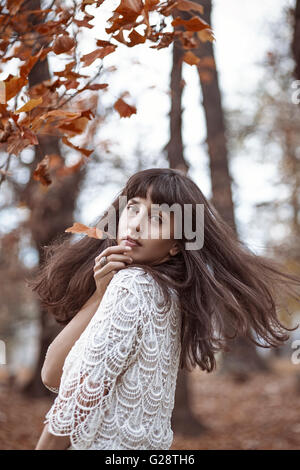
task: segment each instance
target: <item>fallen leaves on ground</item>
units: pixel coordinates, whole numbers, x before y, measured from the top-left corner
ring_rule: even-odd
[[[299,449],[300,445],[300,365],[293,364],[287,359],[277,359],[272,362],[273,372],[269,374],[257,374],[251,377],[248,382],[236,383],[230,380],[225,376],[214,373],[208,374],[196,368],[190,375],[189,387],[190,391],[190,397],[195,417],[208,427],[208,432],[193,438],[174,433],[174,439],[170,450],[235,449]],[[51,406],[56,396],[36,399],[24,397],[19,393],[3,385],[0,389],[0,449],[14,450],[33,450],[43,429],[43,418]]]

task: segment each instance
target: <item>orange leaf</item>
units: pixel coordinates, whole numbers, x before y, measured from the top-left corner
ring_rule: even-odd
[[[64,166],[60,168],[56,171],[56,176],[61,177],[67,176],[68,175],[73,174],[80,169],[81,166],[85,163],[84,158],[85,157],[81,157],[81,159],[75,164],[71,166]]]
[[[136,18],[143,8],[143,2],[140,0],[121,0],[120,4],[114,11],[120,14],[125,17],[126,16],[127,17],[134,12]]]
[[[53,49],[54,53],[58,55],[69,51],[75,46],[75,40],[67,35],[64,35],[57,37],[53,45]]]
[[[66,229],[65,232],[76,233],[84,233],[89,237],[93,238],[100,239],[102,238],[103,232],[95,227],[89,227],[83,224],[75,222],[72,226]]]
[[[82,153],[88,158],[93,151],[94,150],[90,150],[78,147],[79,146],[76,146],[72,143],[64,136],[63,138],[62,136],[62,142],[66,145]]]
[[[26,112],[30,111],[37,106],[43,102],[43,99],[44,98],[40,97],[36,99],[32,99],[27,102],[27,103],[17,110],[14,112],[17,114],[21,112]]]
[[[28,79],[24,77],[13,77],[8,80],[8,78],[12,76],[10,75],[5,81],[4,79],[5,87],[5,97],[6,101],[8,101],[15,96],[22,89],[24,85],[28,83]]]
[[[73,22],[75,22],[78,27],[85,27],[90,28],[90,29],[94,27],[95,26],[88,23],[89,20],[85,19],[81,20],[74,19]]]
[[[115,50],[117,46],[115,45],[109,45],[111,46],[106,46],[100,49],[97,49],[92,52],[81,57],[80,61],[84,62],[84,66],[88,66],[91,64],[98,58],[102,59],[107,55],[111,53]]]
[[[203,14],[204,12],[203,6],[192,1],[184,0],[180,0],[172,4],[170,9],[176,8],[176,9],[184,11],[196,11],[201,13],[199,14]]]
[[[86,89],[95,90],[103,89],[108,87],[108,83],[103,83],[101,84],[94,84],[88,85],[84,88]]]
[[[66,133],[71,137],[75,136],[82,133],[85,130],[89,120],[88,119],[88,118],[83,116],[79,118],[74,120],[69,123],[65,123],[63,122],[58,128],[64,132],[62,133]]]
[[[200,58],[195,55],[192,51],[189,51],[185,53],[183,57],[183,61],[189,64],[190,65],[196,65],[200,62]]]
[[[26,80],[29,74],[29,73],[38,60],[40,59],[43,52],[44,47],[42,47],[36,55],[32,56],[30,56],[28,60],[20,67],[20,76],[26,78]]]
[[[121,117],[129,117],[133,114],[136,114],[137,111],[135,107],[128,104],[121,98],[120,98],[115,102],[114,107]]]
[[[145,37],[141,35],[135,30],[133,29],[131,33],[130,33],[128,37],[129,37],[131,41],[128,45],[129,46],[134,46],[137,44],[143,43],[146,41],[146,37]]]
[[[199,38],[202,42],[206,42],[208,41],[213,42],[215,39],[213,33],[213,31],[209,28],[196,32]]]
[[[17,13],[21,6],[24,1],[25,0],[15,0],[12,2],[7,2],[6,8],[7,8],[10,14],[10,16],[14,16]]]
[[[44,186],[49,186],[52,182],[49,173],[49,157],[47,154],[43,159],[37,166],[33,174],[33,178],[36,180],[40,181]]]
[[[191,31],[200,31],[207,28],[210,28],[210,25],[208,23],[196,16],[193,16],[190,20],[185,20],[179,17],[177,17],[173,20],[171,24],[174,26],[178,26],[180,25],[184,26],[186,30]]]

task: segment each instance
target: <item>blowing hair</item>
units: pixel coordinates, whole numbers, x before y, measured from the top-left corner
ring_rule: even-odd
[[[127,200],[136,197],[147,198],[148,190],[153,204],[167,203],[169,207],[176,203],[183,207],[188,203],[192,208],[192,223],[196,224],[196,204],[204,204],[204,244],[200,249],[185,250],[185,242],[192,241],[185,238],[184,217],[182,221],[182,238],[176,240],[180,251],[169,260],[155,266],[132,263],[128,267],[139,266],[152,275],[162,289],[166,305],[170,303],[170,287],[176,290],[178,294],[182,316],[180,368],[198,367],[211,373],[216,366],[215,353],[221,350],[230,351],[228,340],[233,339],[237,336],[244,336],[257,345],[264,348],[277,347],[290,338],[286,331],[292,331],[298,327],[290,328],[281,323],[278,317],[279,309],[286,303],[285,293],[299,301],[299,294],[293,291],[291,285],[300,285],[300,277],[285,272],[277,262],[266,257],[254,254],[237,236],[235,232],[222,218],[218,212],[192,180],[177,170],[165,168],[152,168],[137,172],[131,176],[125,186],[111,204],[116,212],[116,229],[119,222],[119,196],[126,196]],[[42,305],[60,324],[65,325],[76,315],[96,289],[93,269],[96,257],[109,246],[117,245],[117,240],[113,238],[94,239],[86,236],[72,243],[69,235],[61,234],[48,246],[43,247],[44,256],[39,271],[33,280],[29,280],[28,284],[37,294]],[[96,221],[98,225],[108,213],[109,209]]]

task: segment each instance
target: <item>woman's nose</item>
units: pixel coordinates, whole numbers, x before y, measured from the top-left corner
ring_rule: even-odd
[[[144,218],[143,214],[139,213],[140,214],[137,214],[133,217],[132,217],[128,223],[129,227],[137,232],[141,232],[142,228],[144,221],[143,223]]]

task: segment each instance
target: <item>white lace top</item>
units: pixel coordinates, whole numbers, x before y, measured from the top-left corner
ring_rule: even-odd
[[[111,280],[96,312],[88,325],[67,355],[64,365],[59,390],[49,388],[59,393],[45,417],[49,432],[55,435],[69,435],[71,443],[67,450],[129,450],[133,449],[168,450],[171,446],[173,439],[173,432],[171,428],[171,417],[174,406],[175,392],[181,347],[180,336],[181,316],[177,292],[171,288],[172,307],[166,314],[161,314],[165,306],[161,289],[152,276],[139,267],[127,267],[118,271]]]

